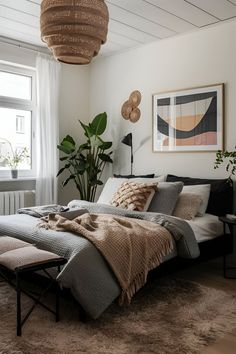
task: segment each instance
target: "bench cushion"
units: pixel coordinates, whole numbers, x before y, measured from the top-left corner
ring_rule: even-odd
[[[0,239],[0,255],[1,255],[6,252],[16,249],[25,247],[30,246],[31,246],[31,244],[20,240],[18,239],[7,236],[1,236]]]
[[[61,257],[53,253],[46,251],[35,248],[37,247],[31,246],[27,246],[29,247],[16,248],[18,249],[11,250],[0,255],[0,264],[11,270],[15,271],[17,269],[15,268],[24,267],[42,264],[50,261],[55,260],[61,259]]]

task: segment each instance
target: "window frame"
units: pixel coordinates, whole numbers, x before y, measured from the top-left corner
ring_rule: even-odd
[[[4,71],[13,74],[27,76],[31,77],[31,99],[28,100],[24,99],[2,96],[0,94],[0,107],[12,109],[15,109],[29,111],[31,112],[31,170],[19,170],[18,173],[19,178],[36,177],[36,144],[35,139],[36,117],[36,101],[37,97],[36,86],[36,70],[33,68],[28,68],[16,66],[12,64],[4,64],[0,62],[0,71]],[[6,170],[0,170],[0,180],[5,179],[10,177],[10,168]]]
[[[24,134],[25,132],[25,116],[16,115],[16,133],[19,134]],[[19,127],[22,128],[23,126],[23,129],[19,129]]]

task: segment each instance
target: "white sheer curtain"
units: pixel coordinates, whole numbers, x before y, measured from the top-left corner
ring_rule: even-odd
[[[58,155],[57,151],[59,123],[58,125],[59,118],[58,116],[60,69],[60,64],[55,61],[55,59],[48,55],[38,54],[36,61],[37,79],[37,90],[38,94],[36,134],[37,175],[36,184],[36,205],[40,205],[57,203],[57,180],[56,175],[58,171]]]

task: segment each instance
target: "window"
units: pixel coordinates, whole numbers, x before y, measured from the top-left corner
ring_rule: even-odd
[[[18,74],[1,70],[0,73],[0,81],[4,85],[0,85],[0,96],[15,98],[29,100],[31,100],[32,96],[32,80],[31,76],[27,76],[20,74],[21,75]]]
[[[16,133],[23,134],[25,134],[25,116],[16,115]]]
[[[22,177],[33,176],[35,171],[35,144],[34,139],[35,117],[36,97],[35,74],[34,70],[27,69],[0,63],[0,178],[9,177],[9,171],[11,167],[8,163],[6,158],[11,158],[14,153],[19,153],[23,150],[27,152],[27,157],[18,164],[19,176]]]

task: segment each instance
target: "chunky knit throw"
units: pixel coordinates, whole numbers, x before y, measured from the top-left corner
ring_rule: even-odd
[[[49,216],[42,218],[39,226],[48,229],[59,231],[66,231],[81,235],[94,244],[104,257],[110,266],[115,275],[122,290],[119,300],[120,304],[130,303],[132,297],[146,282],[148,272],[159,265],[162,261],[164,256],[171,252],[173,246],[171,234],[162,226],[153,222],[131,218],[111,215],[109,214],[91,214],[87,213],[72,220],[69,220],[57,214],[49,214]]]

